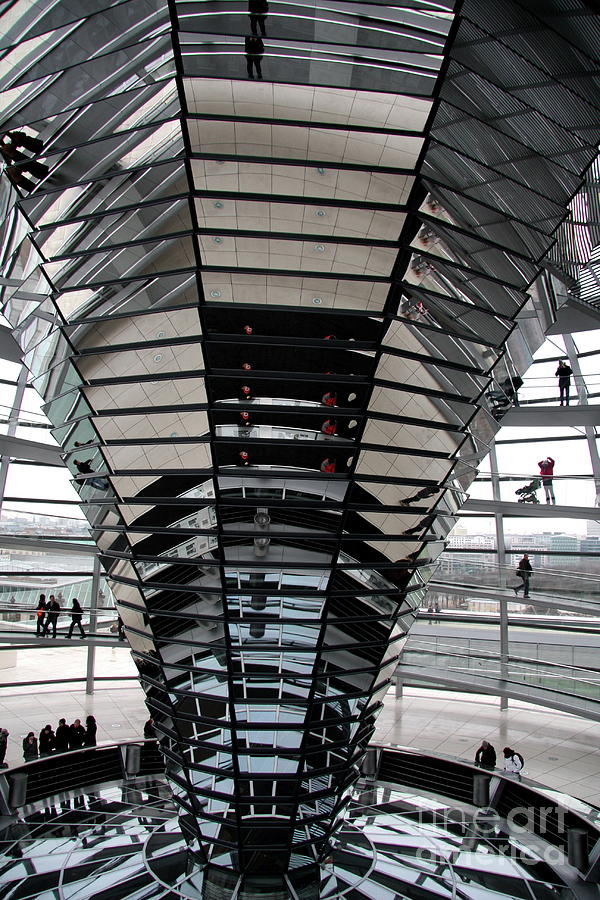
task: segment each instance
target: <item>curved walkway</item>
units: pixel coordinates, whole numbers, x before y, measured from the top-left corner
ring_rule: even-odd
[[[520,751],[526,760],[525,772],[531,778],[556,790],[563,790],[592,804],[600,806],[600,724],[571,715],[541,709],[530,704],[512,701],[508,710],[500,710],[499,699],[486,696],[433,691],[408,687],[400,700],[394,697],[393,688],[387,695],[376,729],[374,741],[411,746],[420,750],[450,754],[471,761],[482,739],[488,739],[495,747],[500,757],[503,746],[509,745]],[[62,715],[71,723],[76,716],[83,720],[90,712],[98,720],[98,742],[141,738],[147,715],[141,687],[117,683],[100,685],[93,696],[86,696],[83,690],[57,690],[36,688],[35,694],[28,693],[28,689],[7,689],[0,694],[0,726],[10,730],[8,762],[15,766],[21,762],[21,739],[30,730],[39,731],[48,721],[54,725]],[[123,670],[126,654],[116,653],[118,668]]]
[[[600,405],[574,405],[566,407],[554,406],[530,405],[526,404],[509,408],[502,418],[502,426],[523,427],[587,426],[592,426],[600,424]]]

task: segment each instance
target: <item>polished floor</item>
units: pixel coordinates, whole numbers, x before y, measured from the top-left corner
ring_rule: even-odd
[[[581,896],[569,890],[558,869],[547,863],[548,846],[526,847],[521,833],[514,836],[504,828],[486,828],[485,834],[473,823],[465,819],[464,828],[457,829],[455,820],[447,827],[444,805],[380,785],[354,793],[345,822],[337,834],[328,857],[309,878],[301,870],[270,887],[264,876],[258,889],[223,888],[223,874],[191,865],[169,790],[160,778],[141,778],[118,785],[102,785],[29,805],[16,821],[4,821],[0,830],[0,888],[2,898],[41,900],[196,900],[203,898],[251,897],[296,900],[300,897],[318,897],[322,900],[383,900],[395,897],[417,897],[423,900],[458,897],[464,900],[505,900],[528,897],[546,900]],[[230,855],[225,847],[215,858],[230,873]]]
[[[408,688],[399,700],[391,690],[377,723],[376,740],[471,760],[482,739],[487,739],[495,746],[499,756],[503,747],[509,745],[525,757],[525,773],[531,778],[600,807],[600,724],[574,716],[511,700],[509,710],[500,710],[499,701],[484,695],[468,695]],[[42,683],[34,688],[3,687],[0,693],[0,726],[10,731],[7,760],[12,766],[21,762],[21,741],[28,731],[38,732],[49,722],[54,728],[61,716],[69,722],[93,714],[98,721],[98,742],[129,740],[141,737],[147,714],[141,689],[132,681],[99,682],[95,695],[86,696],[83,684],[65,685],[62,690]],[[63,648],[50,648],[31,653],[17,651],[17,666],[0,670],[0,686],[19,680],[42,680],[44,672],[53,678],[84,677],[86,664],[86,647],[76,644],[66,654]],[[126,648],[103,648],[96,651],[96,671],[99,676],[118,678],[136,673]]]

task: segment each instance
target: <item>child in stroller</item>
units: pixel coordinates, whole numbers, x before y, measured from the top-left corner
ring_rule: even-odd
[[[519,497],[518,503],[539,503],[536,493],[541,486],[541,480],[535,477],[530,483],[515,491],[515,492]]]

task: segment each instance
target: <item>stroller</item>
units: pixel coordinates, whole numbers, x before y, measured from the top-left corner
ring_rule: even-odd
[[[541,486],[541,480],[535,477],[530,483],[516,490],[515,493],[519,498],[518,503],[539,503],[536,493]]]

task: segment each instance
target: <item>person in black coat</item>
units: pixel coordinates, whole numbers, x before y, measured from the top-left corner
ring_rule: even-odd
[[[35,736],[34,732],[29,732],[27,736],[23,740],[22,746],[23,748],[23,757],[26,762],[34,760],[38,758],[38,742]]]
[[[520,584],[513,587],[515,597],[521,589],[524,588],[524,592],[523,597],[525,598],[529,597],[529,584],[532,573],[532,567],[527,553],[526,552],[518,563],[517,574],[521,580]]]
[[[0,768],[7,768],[8,766],[4,761],[6,756],[9,733],[7,729],[3,728],[0,731]]]
[[[97,726],[95,718],[93,715],[88,715],[86,719],[86,724],[84,740],[84,746],[88,747],[92,747],[96,746],[96,742]]]
[[[248,7],[251,29],[253,35],[257,35],[259,26],[262,35],[266,36],[265,22],[268,11],[268,4],[267,0],[249,0]]]
[[[481,745],[477,751],[475,757],[475,765],[491,769],[495,768],[496,764],[496,753],[494,748],[488,741],[483,740]]]
[[[567,363],[566,361],[560,361],[557,369],[555,375],[558,379],[559,392],[560,396],[560,406],[564,405],[569,406],[569,400],[572,369]]]
[[[41,757],[48,756],[55,750],[55,734],[50,724],[47,724],[42,730],[39,735],[39,752]]]
[[[261,63],[264,52],[264,45],[262,39],[255,35],[245,37],[245,52],[246,56],[248,77],[254,79],[253,66],[256,70],[257,78],[262,79]]]
[[[80,633],[80,638],[85,638],[85,633],[81,624],[82,620],[83,610],[77,598],[73,598],[71,613],[71,623],[67,637],[70,639],[76,624]]]
[[[80,749],[84,744],[86,733],[85,729],[81,724],[80,719],[75,719],[74,723],[69,728],[69,749],[72,750]]]
[[[41,153],[44,145],[42,140],[34,137],[22,131],[15,130],[6,133],[4,141],[15,147],[23,147],[29,151],[36,154]]]
[[[36,610],[36,636],[44,636],[44,626],[46,618],[46,611],[47,607],[45,594],[40,594],[40,598]]]
[[[46,608],[46,622],[43,634],[48,635],[51,628],[52,628],[52,637],[56,638],[57,621],[61,611],[60,605],[53,594],[51,596]]]
[[[144,724],[144,738],[148,740],[151,739],[156,739],[156,732],[154,726],[154,720],[151,716]]]
[[[69,750],[69,727],[66,723],[65,719],[61,717],[55,735],[55,752],[60,753],[65,752]]]

